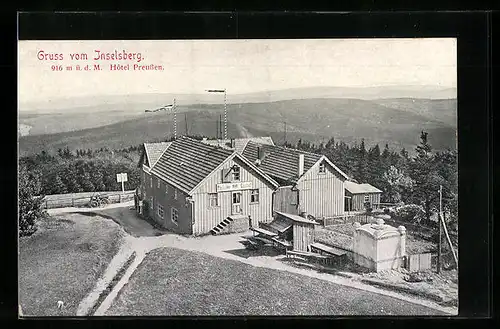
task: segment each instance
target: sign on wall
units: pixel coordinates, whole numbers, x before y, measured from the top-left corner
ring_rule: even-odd
[[[232,183],[223,183],[217,184],[217,192],[224,192],[228,191],[241,190],[252,189],[252,182],[234,182]]]

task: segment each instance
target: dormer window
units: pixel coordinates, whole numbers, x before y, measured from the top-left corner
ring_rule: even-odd
[[[326,170],[325,163],[323,162],[319,164],[319,173],[322,174],[326,173]]]

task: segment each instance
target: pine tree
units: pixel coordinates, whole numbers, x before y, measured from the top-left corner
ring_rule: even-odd
[[[367,181],[368,182],[376,186],[380,186],[381,178],[384,172],[382,165],[379,145],[377,144],[371,148],[368,153],[368,166],[367,170],[368,174]]]
[[[362,139],[361,143],[357,151],[357,164],[356,179],[361,183],[365,182],[368,178],[368,159],[364,139]]]
[[[422,132],[420,137],[421,141],[419,145],[416,148],[416,156],[410,164],[410,176],[414,183],[412,197],[414,203],[421,204],[423,205],[426,216],[426,224],[431,225],[430,219],[432,211],[435,206],[438,199],[438,192],[439,186],[442,182],[442,177],[440,177],[436,169],[436,165],[431,146],[428,142],[428,132]]]
[[[95,191],[95,188],[91,180],[90,174],[86,171],[82,175],[79,183],[82,188],[84,192],[91,192]]]
[[[63,194],[68,193],[67,187],[66,186],[62,180],[59,174],[58,175],[57,173],[53,175],[51,180],[50,181],[50,186],[49,188],[50,194]]]

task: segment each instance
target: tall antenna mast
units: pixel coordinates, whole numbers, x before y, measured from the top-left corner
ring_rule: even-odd
[[[227,137],[227,104],[226,93],[226,89],[224,89],[224,122],[224,138],[226,141]]]
[[[173,105],[174,121],[174,138],[176,141],[177,137],[177,130],[176,113],[176,100],[174,97],[173,101]]]
[[[284,143],[286,143],[286,120],[284,123]]]
[[[188,136],[188,124],[187,117],[187,113],[185,113],[185,126],[186,136]]]
[[[219,115],[219,135],[221,138],[222,139],[223,139],[222,132],[222,115]]]

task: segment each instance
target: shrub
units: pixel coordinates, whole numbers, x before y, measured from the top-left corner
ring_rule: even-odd
[[[424,217],[425,219],[425,212],[422,206],[417,205],[413,204],[408,204],[410,205],[404,205],[396,208],[394,213],[393,216],[397,219],[406,222],[414,224],[415,223],[420,223],[420,222]]]

